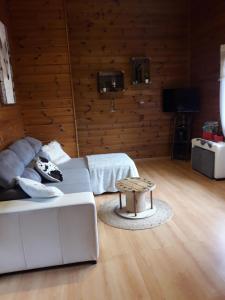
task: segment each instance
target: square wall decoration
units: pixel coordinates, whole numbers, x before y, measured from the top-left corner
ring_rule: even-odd
[[[8,40],[7,31],[5,26],[0,20],[0,98],[3,104],[13,104],[17,101],[15,99],[14,88],[13,83],[12,70],[10,62],[9,43]]]
[[[151,80],[150,75],[150,62],[149,58],[145,57],[133,57],[131,58],[132,70],[132,84],[134,85],[138,85],[142,84],[146,85],[150,84]]]

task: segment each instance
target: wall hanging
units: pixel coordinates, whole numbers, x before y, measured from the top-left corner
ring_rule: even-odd
[[[7,32],[5,25],[0,21],[0,97],[4,105],[5,104],[14,104],[15,102],[15,97],[13,85],[12,70],[10,62],[9,46]]]
[[[149,58],[145,57],[133,57],[131,58],[132,72],[132,76],[131,80],[133,85],[138,85],[143,84],[147,85],[150,84],[150,62]]]
[[[100,71],[102,72],[98,72],[97,76],[98,78],[98,89],[99,93],[103,94],[108,93],[115,93],[124,91],[124,72],[122,71]]]
[[[109,99],[111,102],[110,112],[116,112],[116,107],[115,102],[116,98],[121,96],[121,93],[125,90],[124,87],[124,72],[122,71],[101,71],[97,73],[97,77],[98,91],[100,94],[101,98],[105,99]]]

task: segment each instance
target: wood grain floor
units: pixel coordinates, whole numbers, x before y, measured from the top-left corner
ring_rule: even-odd
[[[150,299],[159,300],[163,299],[176,300],[220,300],[225,299],[225,181],[214,181],[192,171],[189,163],[164,160],[143,160],[137,162],[140,174],[155,181],[157,186],[154,196],[166,201],[173,207],[174,215],[171,221],[154,229],[133,232],[117,229],[106,225],[99,221],[100,248],[100,258],[97,265],[83,265],[38,271],[21,274],[9,275],[0,277],[0,300],[27,299],[31,300],[42,299],[107,300],[127,300]],[[117,194],[111,194],[96,197],[97,204],[115,198]]]

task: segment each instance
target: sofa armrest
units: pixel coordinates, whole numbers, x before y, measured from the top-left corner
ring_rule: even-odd
[[[64,195],[59,197],[49,198],[32,198],[17,200],[5,201],[1,201],[0,204],[0,214],[18,213],[21,212],[32,211],[50,208],[57,208],[69,206],[88,204],[95,206],[95,202],[94,197],[92,192],[80,192],[82,193],[78,193],[66,194]]]

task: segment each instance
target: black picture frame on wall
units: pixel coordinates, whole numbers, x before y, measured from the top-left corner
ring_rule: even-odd
[[[132,57],[131,60],[131,69],[132,67],[131,74],[132,74],[131,81],[132,85],[149,85],[151,81],[150,74],[150,59],[147,57]]]

